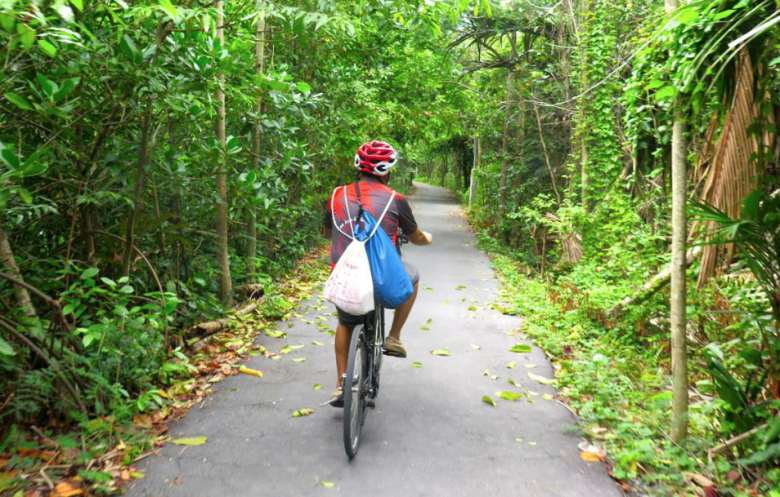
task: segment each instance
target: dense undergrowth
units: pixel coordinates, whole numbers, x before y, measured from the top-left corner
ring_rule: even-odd
[[[523,318],[522,332],[544,349],[555,365],[560,399],[576,411],[584,435],[606,450],[611,475],[639,494],[669,495],[696,491],[703,484],[694,475],[702,475],[714,482],[720,495],[750,496],[757,495],[777,496],[780,483],[780,470],[749,460],[768,448],[771,428],[760,429],[753,443],[738,449],[739,460],[721,455],[708,459],[708,450],[714,448],[732,428],[730,421],[728,399],[719,396],[707,363],[709,353],[749,376],[751,368],[739,357],[743,340],[750,340],[750,331],[738,313],[711,314],[707,309],[733,309],[720,292],[734,292],[737,287],[748,294],[754,285],[744,279],[720,282],[728,288],[711,289],[692,302],[692,320],[705,326],[693,332],[692,340],[709,340],[702,348],[692,350],[692,394],[689,419],[690,434],[684,447],[673,443],[668,434],[671,395],[668,337],[652,324],[666,307],[664,294],[617,319],[606,317],[606,310],[628,294],[630,285],[614,286],[593,275],[585,279],[580,272],[569,272],[543,278],[522,262],[522,255],[481,231],[479,237],[481,246],[490,253],[502,284],[498,309]],[[763,416],[770,416],[777,404],[767,405]]]

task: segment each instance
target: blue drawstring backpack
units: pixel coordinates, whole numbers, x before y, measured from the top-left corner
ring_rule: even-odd
[[[355,229],[355,238],[360,241],[366,241],[366,247],[374,288],[374,294],[375,300],[386,308],[395,309],[412,295],[413,290],[410,279],[404,267],[396,248],[391,239],[380,225],[395,198],[396,192],[392,191],[388,203],[378,221],[373,219],[370,213],[363,209],[359,186],[356,181],[355,186],[358,200],[361,204],[358,220],[358,229]],[[363,223],[362,230],[359,225],[362,214]]]

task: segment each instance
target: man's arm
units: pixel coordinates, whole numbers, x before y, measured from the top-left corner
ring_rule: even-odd
[[[422,246],[432,244],[433,238],[431,234],[421,230],[418,227],[415,232],[410,235],[407,235],[407,237],[412,244]]]

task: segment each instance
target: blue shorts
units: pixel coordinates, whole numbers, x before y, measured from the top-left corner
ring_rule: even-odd
[[[339,324],[349,327],[354,327],[363,323],[363,316],[357,316],[346,313],[340,309],[336,308],[337,311]],[[420,279],[420,274],[418,270],[414,265],[402,260],[402,263],[406,272],[410,279],[413,287],[417,285]]]

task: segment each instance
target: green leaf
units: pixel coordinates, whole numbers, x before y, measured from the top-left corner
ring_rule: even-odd
[[[121,293],[126,294],[132,294],[134,291],[133,287],[130,285],[126,285],[117,290]]]
[[[501,391],[503,392],[498,392],[496,395],[501,398],[507,400],[512,401],[516,401],[521,399],[525,397],[521,394],[517,393],[508,391]]]
[[[14,356],[16,353],[11,345],[2,338],[0,336],[0,355],[10,356]]]
[[[7,93],[3,96],[8,100],[19,108],[23,110],[33,110],[32,105],[24,98],[20,96],[13,93]]]
[[[438,356],[451,356],[450,352],[448,348],[445,348],[441,349],[436,349],[431,351],[431,354]]]
[[[300,358],[298,358],[292,359],[292,361],[297,363],[301,363],[306,361],[306,358],[302,357]]]
[[[54,45],[49,42],[45,40],[39,39],[37,42],[40,49],[45,53],[51,57],[56,57],[57,49]]]
[[[61,88],[57,91],[56,91],[52,97],[55,102],[58,102],[62,100],[75,89],[79,82],[79,78],[71,78],[64,81]]]
[[[545,377],[529,372],[528,373],[528,377],[533,380],[546,385],[551,385],[556,383],[556,379],[549,379]]]
[[[53,97],[54,93],[58,91],[58,85],[54,82],[50,80],[40,73],[37,73],[37,78],[45,94],[50,97]]]
[[[17,191],[22,198],[23,201],[27,204],[28,204],[32,203],[33,199],[32,195],[28,190],[23,188],[19,188]]]
[[[6,164],[10,167],[15,170],[19,170],[20,162],[18,156],[9,148],[4,147],[0,143],[0,156]]]
[[[62,310],[63,315],[67,315],[72,314],[76,307],[74,304],[67,304]]]
[[[324,344],[316,340],[313,340],[312,343],[312,345],[319,346],[323,346]]]
[[[297,410],[293,412],[292,417],[295,418],[308,416],[314,413],[314,409],[308,408],[302,408],[304,409]]]
[[[509,352],[522,353],[529,353],[533,350],[531,346],[527,344],[517,344],[511,348]]]
[[[81,276],[80,274],[80,279],[84,280],[93,277],[99,273],[99,269],[94,267],[91,267],[82,272]]]
[[[136,46],[133,40],[128,35],[124,35],[120,41],[120,47],[127,57],[131,59],[132,61],[136,61],[138,53]]]
[[[207,441],[207,436],[198,436],[196,437],[186,437],[177,439],[170,442],[176,445],[195,446],[204,445]]]
[[[417,368],[422,368],[423,366],[421,362],[420,362],[415,361],[411,363],[411,366]]]
[[[6,13],[0,13],[0,26],[6,31],[10,33],[14,26],[16,21],[15,17]]]
[[[489,396],[486,395],[482,397],[482,401],[494,407],[498,406],[497,405],[495,401]]]
[[[481,350],[482,348],[481,346],[471,343],[471,347],[476,350]]]
[[[667,85],[661,88],[657,91],[655,95],[656,101],[660,101],[672,98],[676,94],[676,90],[673,86]]]
[[[23,47],[24,47],[25,51],[29,51],[32,47],[35,41],[37,35],[35,30],[31,28],[26,24],[22,23],[17,24],[17,32],[19,33],[21,42]]]
[[[308,84],[304,82],[299,82],[295,84],[297,88],[300,92],[305,93],[311,91],[311,86]]]
[[[83,0],[70,0],[70,3],[78,10],[82,12],[83,12]]]
[[[729,10],[726,10],[719,13],[714,16],[713,19],[714,21],[718,21],[728,17],[736,11],[732,9]]]
[[[265,333],[268,337],[273,338],[278,338],[282,337],[286,335],[286,332],[281,331],[277,330],[276,331],[272,330],[266,330]]]
[[[314,384],[313,386],[313,390],[320,390],[322,389],[322,385],[318,384]]]
[[[658,88],[664,85],[666,83],[663,81],[658,79],[654,79],[643,88],[646,90],[650,90]]]
[[[175,21],[177,18],[177,12],[176,7],[172,4],[170,0],[160,0],[160,7],[168,14],[171,19]]]
[[[326,488],[333,488],[335,485],[335,483],[326,481],[321,481],[321,485]]]

